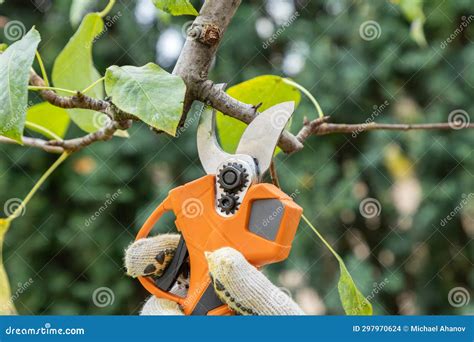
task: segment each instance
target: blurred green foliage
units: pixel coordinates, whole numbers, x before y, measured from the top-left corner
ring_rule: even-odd
[[[473,189],[473,131],[462,130],[454,132],[423,131],[362,133],[356,136],[338,135],[311,137],[302,151],[290,156],[280,155],[277,164],[281,185],[305,210],[306,214],[340,254],[363,294],[368,296],[377,314],[451,314],[472,312],[472,302],[458,308],[450,304],[448,296],[451,289],[460,286],[470,291],[474,283],[472,238],[474,202],[470,201],[445,224],[441,223]],[[293,3],[299,15],[267,48],[262,47],[267,38],[257,35],[256,26],[268,26],[272,9],[258,1],[245,1],[239,9],[220,47],[211,76],[217,82],[227,82],[230,86],[262,74],[289,76],[311,90],[333,122],[355,123],[374,118],[379,122],[446,122],[450,112],[457,109],[473,114],[474,63],[473,23],[455,35],[462,21],[472,13],[472,0],[426,1],[424,6],[427,47],[421,48],[410,37],[410,24],[396,5],[388,1],[298,0]],[[25,215],[14,222],[6,238],[5,261],[14,292],[31,278],[32,282],[15,302],[21,314],[136,314],[147,295],[139,284],[125,275],[122,261],[124,248],[132,241],[141,224],[172,188],[203,175],[196,151],[195,136],[196,117],[193,111],[188,117],[189,126],[177,139],[152,133],[143,125],[135,124],[128,139],[116,138],[106,143],[98,143],[74,155],[56,172],[28,206]],[[277,283],[289,289],[295,298],[310,313],[343,314],[337,293],[338,263],[305,224],[301,223],[290,258],[286,262],[268,267],[265,272]],[[157,40],[174,29],[179,36],[191,17],[170,18],[159,13],[153,23],[139,24],[135,13],[136,1],[119,1],[112,13],[121,12],[120,18],[94,45],[94,61],[101,75],[109,65],[143,65],[156,59]],[[74,31],[69,20],[69,1],[38,1],[8,1],[0,7],[0,17],[19,20],[28,28],[35,24],[43,37],[40,50],[48,70]],[[0,145],[0,203],[26,194],[43,172],[57,157],[36,149]],[[368,196],[381,202],[381,215],[367,220],[360,214],[359,205]],[[113,305],[98,307],[92,301],[94,290],[104,286],[112,289],[115,297]],[[362,40],[360,26],[368,20],[377,21],[381,31],[377,39]],[[312,104],[303,97],[293,122],[293,129],[305,116],[316,117]],[[157,231],[173,231],[173,224],[171,216]],[[83,134],[74,127],[67,136]],[[273,22],[274,32],[284,24]],[[116,198],[111,205],[105,204],[109,198]],[[0,31],[1,42],[7,42]]]

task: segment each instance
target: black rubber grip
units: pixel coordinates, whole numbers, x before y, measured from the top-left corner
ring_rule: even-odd
[[[177,247],[176,251],[170,264],[161,276],[155,280],[156,286],[162,290],[167,292],[170,291],[173,285],[176,281],[188,256],[188,252],[186,244],[182,235]]]
[[[213,286],[211,282],[208,286],[206,290],[203,294],[199,301],[196,305],[191,315],[207,315],[208,312],[214,309],[223,305],[224,303],[220,300],[215,292],[215,291]]]

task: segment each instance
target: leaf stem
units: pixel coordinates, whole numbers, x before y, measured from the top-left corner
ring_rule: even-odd
[[[90,90],[96,85],[101,82],[105,79],[105,77],[101,77],[103,78],[100,78],[94,82],[82,91],[80,92],[83,94],[84,94]]]
[[[33,129],[38,131],[43,135],[49,138],[50,139],[58,140],[60,141],[63,139],[57,135],[53,132],[46,128],[40,125],[36,124],[32,122],[26,121],[25,123],[25,127],[28,128]]]
[[[44,81],[46,86],[50,86],[49,81],[43,61],[39,52],[40,51],[36,51],[36,56],[38,63],[39,64],[42,75]]]
[[[339,262],[342,262],[342,260],[340,256],[338,254],[324,238],[321,234],[309,220],[303,213],[302,217],[303,219],[306,223],[313,231],[325,245],[331,252],[336,258]]]
[[[115,4],[116,0],[109,0],[109,2],[105,8],[100,12],[98,14],[103,18],[110,12],[112,8]]]
[[[5,219],[6,222],[9,223],[19,216],[26,206],[31,199],[37,191],[47,179],[61,164],[70,154],[70,152],[64,152],[46,171],[36,183],[21,203],[12,214]]]
[[[306,88],[299,84],[287,78],[284,78],[283,81],[287,84],[292,86],[298,89],[306,95],[310,100],[313,104],[317,111],[320,118],[324,118],[324,114],[318,102],[314,97]]]
[[[64,92],[74,95],[77,95],[77,91],[75,91],[68,89],[54,87],[46,86],[28,86],[28,90],[36,91],[45,90],[50,90]]]

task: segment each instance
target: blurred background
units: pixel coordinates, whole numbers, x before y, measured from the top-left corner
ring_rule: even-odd
[[[304,208],[305,213],[343,258],[361,292],[373,303],[375,314],[473,314],[471,297],[473,285],[474,185],[473,133],[469,130],[449,131],[374,132],[349,135],[336,134],[309,138],[303,151],[290,156],[280,154],[276,162],[282,188]],[[222,42],[210,76],[215,82],[227,82],[230,86],[264,73],[291,77],[311,91],[333,122],[348,123],[376,122],[396,123],[446,122],[453,110],[468,118],[474,111],[474,23],[472,0],[424,2],[426,45],[421,34],[422,15],[416,21],[395,2],[385,1],[316,0],[286,0],[246,1],[241,5]],[[123,252],[149,214],[162,201],[170,189],[204,175],[195,148],[195,119],[178,139],[153,133],[144,125],[134,123],[129,139],[116,138],[106,143],[98,143],[70,157],[45,184],[28,206],[24,215],[13,223],[5,241],[4,258],[14,294],[19,293],[14,303],[21,314],[137,314],[147,295],[138,282],[124,275]],[[109,65],[143,65],[152,61],[171,71],[182,46],[192,17],[171,17],[155,9],[150,0],[119,1],[106,20],[112,22],[94,46],[95,65],[102,74]],[[339,268],[336,260],[305,224],[301,223],[288,261],[265,268],[264,273],[289,292],[308,314],[343,314],[337,291]],[[0,7],[0,40],[5,43],[2,29],[9,20],[20,20],[28,29],[35,24],[42,36],[40,50],[48,71],[80,21],[81,11],[75,11],[70,21],[71,1],[25,0],[8,1]],[[23,198],[43,172],[58,157],[39,150],[10,145],[0,145],[0,210],[9,198]],[[315,110],[304,96],[293,120],[293,132],[297,132],[304,116],[315,117]],[[92,300],[105,286],[113,300]],[[86,1],[91,10],[103,9],[107,1]],[[171,217],[159,228],[159,232],[174,231]],[[84,134],[72,124],[67,137]],[[370,23],[376,34],[365,30]],[[373,211],[365,206],[370,201]]]

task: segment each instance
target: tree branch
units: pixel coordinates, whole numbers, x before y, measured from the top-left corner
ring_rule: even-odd
[[[187,87],[184,109],[184,116],[188,111],[192,103],[197,97],[201,84],[207,80],[209,69],[213,60],[222,37],[242,0],[206,0],[201,8],[200,12],[187,32],[187,38],[173,71],[173,74],[180,76],[184,81]]]
[[[358,135],[358,134],[366,131],[379,130],[395,130],[399,131],[416,130],[451,130],[470,129],[474,128],[474,124],[458,122],[437,123],[415,124],[384,124],[372,122],[371,123],[353,124],[340,124],[328,123],[329,118],[328,116],[311,121],[305,119],[303,127],[297,135],[297,139],[302,143],[311,135],[324,135],[337,133],[354,134]]]
[[[131,125],[131,120],[127,120],[123,121],[109,121],[104,127],[97,131],[86,135],[82,137],[66,140],[50,140],[50,141],[39,138],[25,137],[27,136],[22,137],[23,145],[38,148],[50,153],[62,153],[66,151],[71,152],[75,152],[80,150],[87,146],[88,146],[95,142],[102,141],[106,141],[110,140],[118,129],[128,129]],[[0,136],[0,143],[18,144],[15,140]]]
[[[188,36],[172,74],[178,75],[183,79],[186,85],[186,92],[183,115],[181,121],[182,125],[193,101],[198,100],[209,104],[216,109],[247,124],[251,122],[258,114],[258,106],[244,103],[228,95],[220,86],[213,83],[208,77],[209,70],[225,31],[242,0],[206,0],[199,14],[188,31]],[[40,94],[45,100],[58,107],[91,109],[108,115],[112,120],[107,126],[96,132],[80,138],[62,141],[53,141],[24,137],[23,141],[25,145],[41,148],[46,151],[56,153],[64,151],[77,151],[94,142],[109,140],[117,129],[131,126],[131,120],[139,120],[135,116],[121,111],[113,105],[111,101],[91,98],[79,92],[73,97],[60,96],[51,90],[40,90]],[[296,136],[287,131],[282,132],[278,145],[284,152],[289,153],[297,152],[303,148],[303,143],[312,135],[324,135],[336,133],[345,133],[358,134],[365,131],[378,130],[414,130],[418,129],[431,130],[437,129],[446,130],[464,128],[474,128],[472,124],[467,123],[460,127],[458,123],[412,124],[379,124],[375,123],[351,124],[338,124],[328,123],[330,117],[323,117],[311,121],[305,120],[301,129]],[[39,87],[45,86],[44,80],[32,70],[30,74],[30,84]],[[0,142],[14,142],[9,139],[0,137]]]
[[[185,82],[187,89],[182,120],[182,125],[193,101],[197,100],[206,103],[225,114],[235,118],[248,124],[258,115],[257,106],[246,104],[233,98],[207,78],[211,64],[214,59],[219,44],[231,20],[242,0],[206,0],[199,14],[188,31],[188,36],[172,74],[179,75]],[[303,145],[290,132],[284,131],[278,144],[284,152],[291,153],[302,149]]]
[[[118,129],[128,129],[131,125],[131,121],[129,120],[127,121],[111,121],[107,123],[104,127],[97,131],[89,134],[82,137],[68,140],[60,140],[62,141],[55,140],[49,141],[48,145],[52,146],[59,147],[66,151],[75,152],[95,142],[100,141],[106,141],[110,140]]]
[[[59,154],[65,151],[62,147],[51,146],[47,144],[50,143],[46,140],[37,138],[25,137],[26,136],[22,137],[23,145],[31,147],[39,148],[45,151],[46,152]],[[4,143],[18,145],[18,144],[19,143],[14,140],[1,136],[0,137],[0,143]]]
[[[92,98],[78,91],[75,96],[61,96],[52,90],[39,90],[39,93],[44,100],[55,106],[67,109],[75,108],[92,110],[103,113],[113,120],[119,121],[128,120],[139,120],[134,116],[120,110],[109,101]],[[30,78],[29,82],[31,86],[42,87],[46,85],[43,79],[32,69],[30,71]]]

